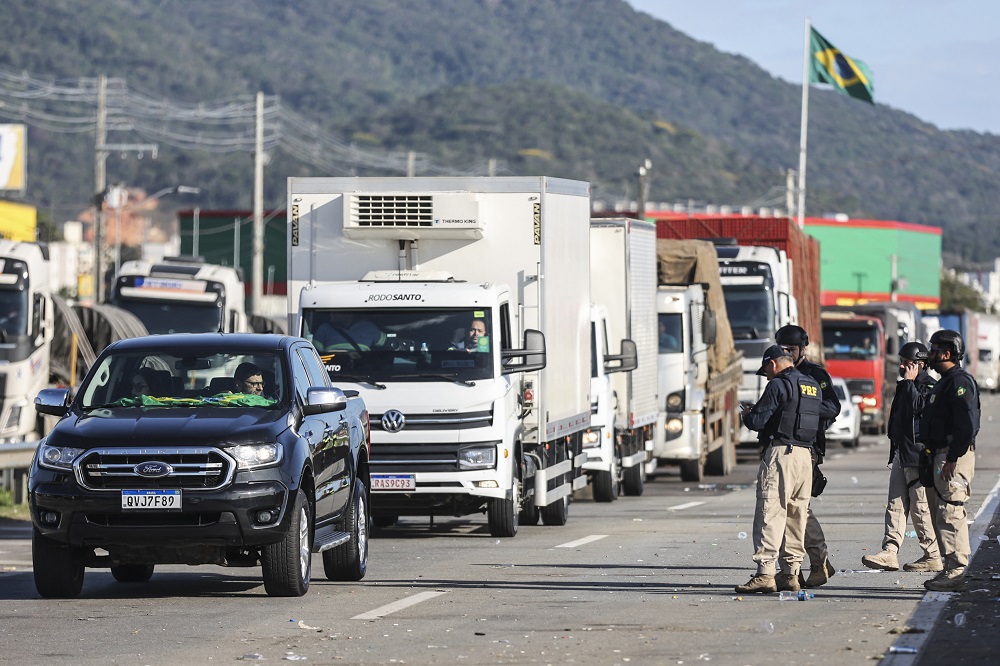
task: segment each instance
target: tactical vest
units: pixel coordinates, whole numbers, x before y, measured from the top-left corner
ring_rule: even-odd
[[[807,446],[813,445],[820,427],[819,409],[822,402],[822,394],[819,385],[812,377],[802,374],[796,370],[786,375],[777,375],[776,378],[785,382],[789,391],[789,399],[774,416],[769,424],[774,428],[770,434],[773,439],[779,439],[786,443]]]
[[[934,450],[949,447],[952,429],[951,414],[949,410],[944,407],[942,397],[951,395],[955,390],[956,380],[960,375],[972,376],[960,367],[958,372],[944,376],[935,386],[927,397],[927,401],[920,416],[919,429],[920,440],[929,448]],[[975,406],[969,411],[975,425],[971,444],[975,446],[975,438],[978,433],[980,418],[980,397],[977,384],[972,380],[975,393]]]

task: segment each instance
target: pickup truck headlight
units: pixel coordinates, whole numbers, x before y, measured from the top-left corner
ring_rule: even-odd
[[[224,450],[237,461],[237,467],[241,470],[248,470],[277,464],[281,459],[282,447],[275,443],[268,443],[264,444],[246,444],[227,447]]]
[[[68,471],[72,470],[74,460],[84,453],[84,449],[79,448],[52,446],[43,443],[39,448],[38,457],[39,464],[44,467],[61,470]]]
[[[458,455],[458,467],[463,470],[490,469],[495,468],[496,462],[496,446],[487,446],[467,447],[459,450]]]

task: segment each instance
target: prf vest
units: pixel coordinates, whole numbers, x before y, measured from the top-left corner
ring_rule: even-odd
[[[789,400],[784,403],[781,408],[768,423],[768,434],[772,440],[776,439],[788,444],[803,446],[810,446],[814,444],[820,425],[819,411],[822,400],[822,394],[818,383],[811,377],[794,370],[786,375],[779,375],[774,378],[784,381],[789,392]]]

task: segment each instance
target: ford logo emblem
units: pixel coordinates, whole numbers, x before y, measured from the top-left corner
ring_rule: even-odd
[[[149,461],[135,465],[133,469],[136,474],[143,477],[152,478],[164,477],[170,475],[173,471],[171,466],[167,463],[156,461]]]
[[[399,432],[405,425],[405,417],[399,410],[389,410],[381,417],[381,423],[384,431],[391,433]]]

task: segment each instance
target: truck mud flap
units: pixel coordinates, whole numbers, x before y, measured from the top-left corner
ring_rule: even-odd
[[[641,451],[634,454],[621,458],[621,464],[622,468],[631,468],[646,461],[647,455],[646,451]]]
[[[573,489],[569,483],[563,483],[553,489],[548,490],[548,481],[568,473],[572,470],[572,461],[565,460],[549,467],[536,470],[534,477],[534,504],[538,507],[546,506],[572,493]]]

